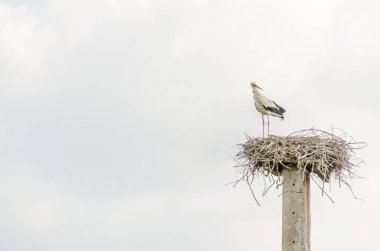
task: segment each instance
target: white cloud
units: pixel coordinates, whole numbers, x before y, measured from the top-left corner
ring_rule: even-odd
[[[248,82],[257,80],[267,94],[287,109],[285,121],[272,120],[272,132],[283,135],[299,129],[314,126],[326,130],[332,125],[343,129],[359,140],[368,141],[369,146],[358,153],[369,165],[360,171],[367,179],[354,181],[355,189],[364,202],[354,200],[347,189],[333,187],[334,205],[314,190],[312,201],[312,244],[314,250],[325,250],[335,245],[344,250],[355,250],[365,242],[367,250],[379,250],[376,240],[377,221],[370,218],[379,210],[375,186],[380,174],[376,170],[376,149],[379,109],[376,61],[379,53],[376,8],[379,4],[370,0],[359,6],[347,1],[292,2],[228,1],[154,1],[96,1],[79,0],[73,1],[33,1],[4,2],[0,3],[0,107],[0,146],[1,156],[0,198],[3,202],[0,215],[2,243],[9,251],[32,247],[36,250],[127,250],[252,250],[276,250],[281,246],[280,199],[276,191],[263,201],[263,208],[258,208],[244,185],[234,189],[224,185],[236,177],[229,155],[236,152],[235,144],[243,142],[245,133],[255,136],[261,134],[261,119],[254,109]],[[338,232],[350,242],[342,242],[330,237],[332,232]],[[349,217],[354,227],[348,229],[345,223]]]

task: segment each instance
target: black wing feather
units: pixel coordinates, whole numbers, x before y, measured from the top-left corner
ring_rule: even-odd
[[[283,112],[284,114],[286,110],[274,102],[272,101],[276,106],[277,107],[269,107],[263,106],[265,109],[269,111],[279,115],[282,118],[280,119],[284,119],[283,114]]]
[[[284,113],[278,108],[272,107],[268,107],[264,106],[265,109],[276,114],[281,115]]]
[[[282,107],[278,105],[278,104],[273,101],[272,101],[278,108],[279,109],[281,113],[285,113],[287,111]]]

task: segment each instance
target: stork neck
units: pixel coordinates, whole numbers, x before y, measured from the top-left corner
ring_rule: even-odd
[[[257,88],[255,87],[253,87],[252,90],[253,94],[256,95],[261,95],[261,94]]]

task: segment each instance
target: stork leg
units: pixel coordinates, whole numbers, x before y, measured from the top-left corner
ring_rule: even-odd
[[[268,127],[268,131],[267,132],[269,137],[269,123],[270,125],[269,120],[269,115],[267,116],[268,118],[268,123],[267,121]]]
[[[264,132],[265,124],[264,120],[264,116],[262,113],[262,118],[263,132],[263,139],[264,137]]]

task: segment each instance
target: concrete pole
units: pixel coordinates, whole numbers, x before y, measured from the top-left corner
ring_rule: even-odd
[[[298,174],[296,169],[284,168],[282,172],[283,179],[282,208],[282,251],[310,251],[310,181],[308,173],[304,175],[301,170]]]

